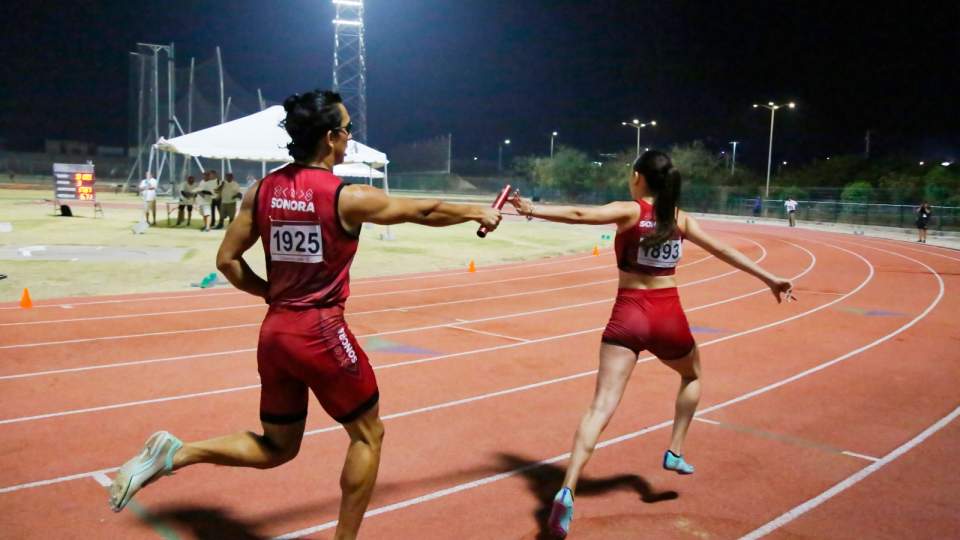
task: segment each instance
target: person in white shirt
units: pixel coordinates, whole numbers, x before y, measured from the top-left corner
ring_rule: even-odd
[[[152,211],[153,217],[153,225],[156,226],[156,199],[158,182],[152,173],[148,172],[147,177],[142,180],[139,185],[139,192],[144,202],[145,219],[148,224],[150,223],[150,214]]]
[[[784,205],[788,215],[789,225],[791,227],[796,227],[796,211],[798,204],[798,202],[790,197],[785,200]]]
[[[210,230],[211,222],[211,210],[213,198],[217,188],[217,181],[211,171],[204,171],[203,180],[197,188],[197,201],[203,221],[203,231],[206,232]]]

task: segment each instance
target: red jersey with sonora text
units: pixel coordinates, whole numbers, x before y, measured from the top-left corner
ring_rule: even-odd
[[[270,305],[309,307],[343,306],[349,294],[349,272],[360,238],[344,229],[340,221],[337,208],[340,191],[346,184],[328,170],[295,164],[290,164],[268,175],[261,181],[257,194],[254,218],[259,230],[266,257],[269,292],[268,301]]]
[[[640,218],[634,226],[622,232],[618,232],[615,238],[615,250],[618,268],[625,272],[658,276],[674,275],[678,262],[682,256],[682,244],[683,238],[678,226],[669,238],[661,244],[648,247],[641,246],[641,241],[646,237],[656,233],[656,223],[653,205],[642,200],[637,200],[640,210]]]

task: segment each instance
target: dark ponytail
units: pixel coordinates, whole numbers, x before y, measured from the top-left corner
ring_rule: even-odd
[[[652,150],[644,153],[635,161],[633,170],[644,177],[648,186],[654,197],[654,213],[656,221],[656,231],[651,235],[644,238],[641,242],[642,247],[649,247],[661,244],[672,235],[676,226],[676,210],[681,191],[681,177],[679,172],[673,165],[669,157],[663,152]]]
[[[285,120],[280,124],[287,132],[293,141],[287,145],[288,152],[295,161],[307,161],[315,156],[319,141],[330,131],[340,126],[343,120],[341,110],[337,105],[343,101],[338,93],[327,91],[315,90],[304,94],[295,94],[287,98],[283,105],[287,114]]]

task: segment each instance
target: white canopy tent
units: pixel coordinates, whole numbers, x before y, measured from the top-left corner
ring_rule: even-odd
[[[282,106],[276,105],[250,115],[201,130],[170,139],[160,138],[154,146],[157,150],[199,158],[258,161],[263,162],[293,162],[286,148],[292,139],[280,125],[286,114]],[[349,140],[343,164],[335,166],[333,173],[341,177],[364,178],[371,184],[373,179],[382,179],[385,192],[389,192],[388,175],[388,160],[386,154],[356,141]],[[389,227],[385,227],[380,239],[392,240],[393,236]]]
[[[280,124],[285,117],[283,106],[276,105],[242,118],[170,139],[160,137],[155,146],[158,150],[196,157],[267,162],[292,162],[286,147],[292,140]],[[389,162],[386,154],[356,141],[350,140],[348,146],[343,165],[336,166],[334,173],[340,176],[384,179],[386,188],[386,174],[375,169],[386,168]]]

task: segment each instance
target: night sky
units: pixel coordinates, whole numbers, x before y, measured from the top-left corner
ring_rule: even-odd
[[[925,159],[960,158],[960,2],[919,2],[902,9],[882,8],[882,2],[793,2],[449,0],[366,0],[369,144],[382,148],[452,132],[455,157],[479,156],[495,160],[497,141],[510,137],[513,155],[548,152],[550,130],[560,131],[560,141],[595,153],[632,149],[636,133],[619,122],[634,118],[658,120],[658,127],[643,132],[642,146],[663,146],[700,139],[719,152],[732,139],[742,140],[737,159],[758,167],[765,162],[770,113],[750,107],[755,102],[796,100],[797,110],[777,112],[776,159],[803,160],[863,150],[865,130],[873,130],[873,148],[880,153],[904,152]],[[127,143],[128,55],[138,41],[176,44],[179,59],[212,57],[215,45],[222,45],[226,69],[251,92],[259,87],[274,102],[296,91],[331,85],[334,7],[326,0],[247,0],[226,2],[169,0],[162,2],[25,2],[19,7],[5,6],[0,29],[0,136],[11,147],[41,144],[44,137],[77,139],[118,146]]]

